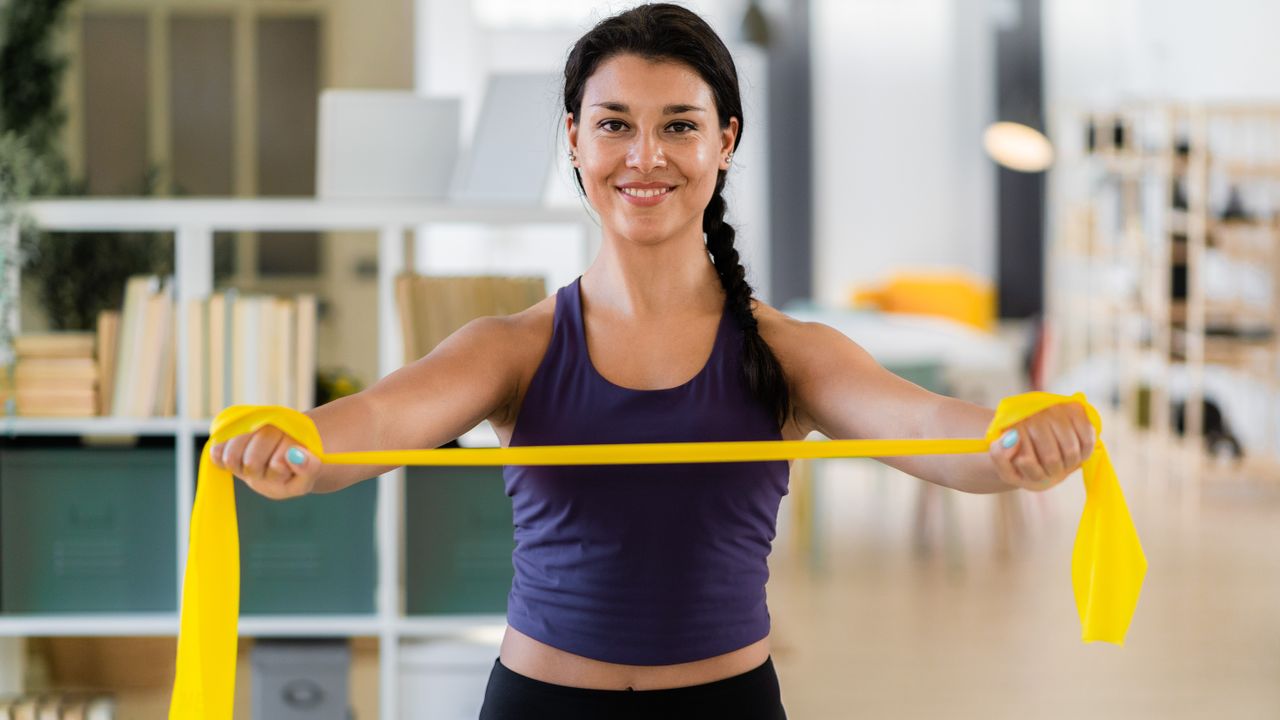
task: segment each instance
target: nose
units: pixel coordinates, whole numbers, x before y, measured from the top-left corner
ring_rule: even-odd
[[[640,172],[645,173],[659,167],[666,167],[665,157],[660,142],[648,133],[639,133],[628,149],[627,158],[627,166]]]

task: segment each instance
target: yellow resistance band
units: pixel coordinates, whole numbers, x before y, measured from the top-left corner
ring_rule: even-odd
[[[1005,398],[997,408],[995,417],[983,439],[779,441],[601,445],[324,453],[318,431],[308,416],[288,408],[265,406],[233,406],[221,412],[213,422],[210,440],[201,456],[198,487],[190,528],[190,543],[184,579],[176,676],[170,711],[170,719],[230,720],[233,708],[239,592],[239,544],[232,476],[211,463],[209,447],[270,424],[289,435],[327,464],[441,465],[582,465],[757,461],[804,458],[875,457],[989,452],[989,446],[1003,431],[1033,414],[1057,404],[1077,401],[1085,407],[1098,439],[1093,453],[1083,464],[1086,500],[1073,552],[1072,581],[1085,642],[1102,641],[1122,644],[1134,612],[1147,564],[1104,444],[1100,441],[1101,418],[1081,393],[1070,397],[1034,392]]]

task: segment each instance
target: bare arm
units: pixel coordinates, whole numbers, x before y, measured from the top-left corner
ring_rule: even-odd
[[[330,402],[307,413],[317,426],[326,452],[433,448],[449,442],[487,418],[505,413],[516,394],[522,354],[514,350],[523,345],[517,319],[489,317],[474,320],[450,336],[428,355],[392,373],[360,393]],[[278,499],[314,492],[333,492],[392,469],[386,466],[323,465],[308,453],[302,463],[290,462],[287,453],[296,444],[276,428],[266,427],[255,433],[238,436],[213,449],[214,457],[259,493]]]
[[[885,370],[865,350],[839,332],[819,323],[802,323],[768,310],[769,322],[760,324],[767,340],[780,356],[797,408],[797,424],[803,433],[813,428],[832,438],[983,438],[995,415],[993,410],[925,390]],[[886,464],[933,483],[972,493],[1000,492],[1017,487],[1037,491],[1050,489],[1076,470],[1093,451],[1095,434],[1082,405],[1068,403],[1049,407],[1016,423],[1005,436],[992,442],[987,453],[879,458]],[[1000,442],[1007,436],[1010,445]]]

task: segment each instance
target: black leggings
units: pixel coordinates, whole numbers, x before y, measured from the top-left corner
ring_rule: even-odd
[[[644,691],[588,689],[551,684],[516,673],[496,659],[489,679],[479,720],[540,720],[547,717],[562,720],[672,720],[718,718],[733,718],[737,720],[785,720],[786,716],[781,701],[779,683],[770,657],[759,667],[741,674],[701,685]]]

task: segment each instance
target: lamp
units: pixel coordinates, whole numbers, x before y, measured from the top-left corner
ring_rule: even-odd
[[[989,125],[983,133],[983,146],[988,155],[997,163],[1011,170],[1028,173],[1044,172],[1052,163],[1054,158],[1054,149],[1052,144],[1043,132],[1029,124],[1008,120],[1002,120]]]

